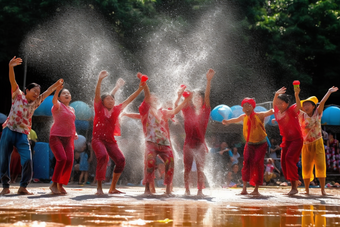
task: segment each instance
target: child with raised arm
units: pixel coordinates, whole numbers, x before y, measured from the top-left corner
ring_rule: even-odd
[[[3,185],[3,189],[0,194],[2,195],[10,193],[9,187],[10,177],[10,171],[9,167],[11,154],[15,145],[20,155],[22,168],[20,186],[17,193],[20,194],[32,194],[27,191],[27,186],[31,180],[33,172],[32,167],[32,159],[29,142],[27,136],[31,129],[31,123],[33,114],[36,108],[38,108],[42,101],[54,91],[57,87],[63,83],[63,80],[61,79],[51,86],[42,94],[40,94],[40,85],[33,83],[28,85],[24,93],[20,90],[15,79],[14,67],[22,64],[22,59],[14,57],[9,61],[9,77],[12,93],[12,105],[11,110],[7,119],[3,125],[3,130],[0,145],[0,178]]]
[[[239,122],[243,120],[243,135],[246,141],[246,144],[244,150],[244,158],[242,171],[243,189],[241,195],[248,194],[246,187],[248,182],[255,187],[254,191],[249,194],[258,196],[260,194],[258,190],[259,186],[263,184],[264,163],[264,159],[268,146],[266,136],[267,136],[264,125],[264,118],[273,114],[273,110],[267,110],[269,111],[255,113],[254,110],[256,106],[255,100],[251,98],[244,98],[241,104],[244,113],[238,117],[227,120],[223,120],[222,123],[226,125]]]
[[[185,106],[188,101],[192,99],[192,94],[188,97],[177,107],[173,110],[158,109],[159,103],[157,96],[151,94],[147,85],[146,85],[144,89],[145,96],[144,100],[140,106],[139,110],[143,127],[143,131],[145,136],[145,166],[144,171],[145,195],[151,195],[150,184],[154,179],[154,173],[156,165],[156,157],[158,154],[164,162],[165,166],[165,176],[164,183],[166,186],[166,195],[171,196],[171,188],[174,171],[174,160],[173,153],[170,142],[170,138],[168,121],[172,116],[176,114]]]
[[[309,186],[310,182],[314,179],[313,172],[314,165],[316,176],[320,181],[321,193],[322,195],[326,195],[325,189],[326,171],[326,162],[324,144],[322,136],[321,122],[321,118],[323,113],[325,103],[331,94],[339,89],[334,86],[330,88],[321,101],[317,107],[318,100],[317,97],[313,96],[305,100],[300,101],[299,96],[300,88],[295,88],[295,92],[297,97],[297,105],[300,110],[299,115],[299,120],[302,132],[303,139],[302,156],[302,175],[304,182],[305,186],[306,194],[309,194]]]
[[[75,110],[69,105],[71,101],[71,94],[68,89],[63,88],[63,85],[59,85],[57,89],[52,100],[53,105],[52,110],[52,114],[54,121],[50,133],[50,137],[49,141],[51,149],[56,159],[56,163],[53,174],[52,179],[53,184],[49,187],[53,194],[65,194],[67,193],[63,186],[68,184],[71,174],[73,165],[74,155],[74,139],[78,139],[75,127]]]
[[[190,195],[190,182],[189,178],[192,166],[194,158],[196,163],[197,169],[198,189],[197,196],[204,196],[203,192],[205,177],[204,173],[205,159],[208,149],[205,142],[205,135],[210,115],[211,108],[210,105],[210,95],[211,81],[215,73],[214,69],[209,69],[206,74],[207,82],[205,93],[201,91],[194,91],[192,102],[188,102],[186,106],[182,110],[184,118],[184,127],[186,135],[183,149],[184,173],[185,191],[185,195]],[[180,98],[184,90],[178,94]]]
[[[282,150],[281,155],[281,166],[284,177],[291,182],[291,190],[286,195],[293,195],[298,193],[297,187],[299,179],[297,163],[298,163],[303,143],[302,135],[301,130],[298,119],[298,115],[299,107],[296,105],[291,105],[291,101],[289,97],[285,92],[287,88],[283,87],[275,93],[273,101],[274,110],[275,118],[279,126],[280,133],[282,137],[282,141],[281,145]],[[297,94],[295,92],[295,97],[297,98]],[[297,104],[299,101],[296,99]]]
[[[99,75],[95,93],[94,105],[95,113],[93,127],[92,148],[94,151],[97,159],[96,178],[98,182],[97,185],[97,195],[101,195],[104,194],[102,188],[102,182],[105,178],[107,164],[110,156],[116,165],[114,170],[112,182],[108,193],[112,194],[123,193],[116,189],[116,185],[125,165],[125,158],[118,146],[114,136],[115,127],[119,116],[122,110],[140,94],[145,84],[140,83],[139,88],[123,102],[119,105],[115,105],[115,100],[114,95],[115,89],[109,94],[105,94],[101,95],[101,84],[103,79],[108,76],[107,71],[101,71]]]

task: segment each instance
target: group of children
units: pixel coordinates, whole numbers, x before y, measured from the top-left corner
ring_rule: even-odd
[[[95,115],[93,123],[92,147],[97,160],[96,175],[98,196],[104,194],[102,184],[104,180],[109,157],[115,162],[112,181],[108,194],[116,194],[123,193],[115,187],[125,166],[125,158],[115,139],[119,125],[118,119],[123,110],[144,90],[144,99],[139,108],[139,114],[135,114],[142,122],[145,139],[144,174],[145,194],[153,194],[156,160],[157,154],[165,165],[164,182],[166,189],[165,195],[171,195],[174,170],[174,156],[172,148],[168,121],[181,110],[184,118],[184,127],[186,135],[183,150],[185,194],[190,196],[189,177],[194,159],[197,167],[198,190],[197,194],[202,197],[205,178],[204,172],[205,160],[208,151],[205,141],[205,135],[211,110],[210,103],[210,87],[215,71],[210,68],[206,75],[207,81],[205,92],[197,91],[185,92],[185,86],[181,86],[174,108],[159,108],[160,104],[158,97],[149,90],[146,80],[141,80],[136,91],[120,104],[116,104],[114,94],[124,83],[121,78],[111,93],[101,94],[101,83],[109,75],[107,71],[100,71],[95,91],[94,104]],[[309,98],[300,102],[299,96],[300,88],[295,88],[296,105],[292,105],[289,98],[285,93],[287,89],[283,87],[275,93],[273,102],[274,110],[255,113],[256,101],[251,98],[245,98],[241,104],[245,114],[233,119],[223,120],[223,125],[243,121],[243,133],[246,143],[244,150],[244,160],[242,172],[243,188],[241,194],[247,194],[247,182],[256,187],[251,195],[259,195],[258,188],[263,183],[264,159],[268,146],[264,124],[264,119],[274,113],[279,126],[282,137],[282,149],[281,160],[283,173],[287,180],[291,181],[292,188],[288,195],[298,194],[297,187],[298,176],[296,164],[302,151],[303,178],[305,182],[307,195],[309,182],[313,179],[313,166],[316,165],[316,177],[320,179],[322,194],[326,194],[324,190],[326,173],[325,153],[321,133],[321,118],[325,103],[331,93],[337,91],[336,86],[330,89],[316,108],[318,101],[316,97]],[[2,195],[10,193],[9,187],[10,175],[9,164],[12,151],[15,145],[21,157],[22,175],[18,194],[30,194],[26,188],[32,177],[32,159],[27,136],[31,128],[31,121],[34,111],[48,95],[55,91],[53,99],[52,115],[54,120],[50,134],[50,147],[56,159],[56,163],[50,189],[55,194],[66,194],[64,187],[69,181],[72,169],[74,157],[74,142],[78,137],[75,128],[75,110],[70,106],[71,96],[70,91],[63,87],[63,79],[59,80],[40,95],[40,86],[35,83],[28,85],[24,94],[19,88],[15,80],[14,67],[22,63],[22,59],[14,57],[9,64],[9,78],[12,89],[12,107],[9,115],[5,123],[0,145],[0,175],[3,186]],[[146,77],[138,72],[137,78]],[[179,103],[183,95],[185,99]]]
[[[243,190],[240,194],[247,194],[246,187],[247,182],[256,187],[251,195],[259,195],[258,188],[263,183],[264,161],[264,157],[267,149],[266,134],[264,126],[264,118],[274,113],[275,119],[277,121],[282,139],[281,166],[284,177],[291,182],[291,189],[288,195],[293,195],[298,193],[297,189],[299,180],[297,164],[301,154],[302,168],[302,175],[305,186],[306,194],[309,194],[309,184],[314,178],[313,173],[314,165],[316,176],[320,180],[321,191],[322,195],[326,195],[325,189],[326,169],[325,151],[322,137],[321,122],[321,118],[326,100],[329,98],[330,94],[337,91],[337,87],[330,88],[319,104],[317,98],[313,96],[301,101],[299,97],[300,90],[299,86],[294,87],[296,104],[291,105],[290,97],[286,94],[286,89],[284,86],[276,92],[273,101],[274,110],[256,113],[254,111],[256,104],[255,100],[250,98],[245,98],[241,103],[244,114],[236,118],[225,120],[221,123],[226,124],[235,123],[243,120],[243,134],[246,140],[246,144],[244,150],[244,165],[242,170]]]
[[[126,106],[130,103],[143,91],[145,96],[143,101],[139,108],[139,115],[142,122],[145,139],[145,164],[144,174],[145,194],[152,194],[153,181],[157,154],[164,163],[165,167],[164,183],[166,187],[166,195],[171,195],[172,182],[174,171],[174,158],[172,149],[168,122],[171,118],[182,110],[184,118],[186,137],[183,150],[184,156],[186,194],[190,195],[189,182],[189,176],[193,160],[196,159],[198,178],[198,195],[203,195],[205,155],[208,151],[205,142],[205,135],[210,113],[210,84],[215,72],[211,68],[207,73],[207,84],[205,93],[198,91],[188,93],[183,101],[178,104],[186,89],[183,85],[178,93],[178,97],[174,108],[164,109],[159,107],[159,101],[156,95],[151,93],[145,80],[141,80],[137,90],[120,104],[116,105],[114,94],[124,83],[121,78],[111,93],[101,94],[101,83],[108,75],[108,71],[100,71],[95,92],[94,104],[95,114],[93,124],[92,147],[97,160],[96,175],[98,195],[104,194],[102,186],[105,175],[109,157],[114,161],[115,166],[111,185],[108,194],[123,193],[116,189],[116,185],[125,165],[125,158],[118,146],[114,136],[119,128],[118,118]],[[22,174],[18,194],[31,194],[26,188],[32,177],[32,158],[27,136],[31,128],[31,120],[34,112],[46,97],[54,91],[52,114],[54,120],[50,133],[50,146],[56,160],[50,191],[55,194],[66,194],[64,187],[69,181],[72,170],[74,157],[74,142],[78,137],[75,128],[75,110],[70,106],[71,98],[71,92],[63,87],[63,79],[59,80],[46,91],[40,95],[40,86],[34,83],[27,86],[25,92],[20,91],[15,79],[14,67],[22,63],[22,59],[14,57],[9,64],[9,78],[12,89],[12,105],[10,113],[2,128],[4,128],[0,144],[0,175],[3,186],[2,195],[10,193],[9,187],[10,177],[9,162],[14,145],[21,156]],[[138,73],[136,77],[141,78],[142,74]]]

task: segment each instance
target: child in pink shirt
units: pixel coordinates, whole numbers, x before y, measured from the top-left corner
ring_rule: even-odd
[[[69,105],[71,101],[71,96],[70,92],[61,85],[57,89],[52,100],[53,104],[52,110],[52,114],[54,122],[51,128],[49,141],[51,149],[56,159],[56,163],[52,179],[53,182],[50,188],[53,194],[66,194],[66,191],[63,187],[63,185],[67,185],[69,181],[72,169],[74,157],[74,139],[79,139],[75,129],[75,110]]]
[[[125,165],[125,157],[118,147],[117,143],[114,137],[114,134],[118,118],[122,110],[140,94],[146,83],[140,83],[139,88],[122,103],[118,105],[115,105],[115,100],[113,94],[108,94],[100,95],[100,91],[102,80],[109,75],[106,71],[100,71],[95,93],[94,105],[95,113],[93,128],[92,147],[95,153],[97,160],[96,178],[98,182],[97,191],[96,195],[100,195],[104,194],[102,188],[102,181],[105,180],[106,167],[110,156],[116,165],[114,170],[112,182],[109,191],[110,194],[123,193],[116,189],[116,185]]]

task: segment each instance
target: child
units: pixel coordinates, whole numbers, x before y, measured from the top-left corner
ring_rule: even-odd
[[[211,81],[215,73],[214,69],[209,69],[206,74],[207,82],[205,93],[198,91],[194,92],[194,96],[192,102],[189,102],[182,110],[183,115],[184,119],[184,127],[186,135],[185,141],[183,149],[184,173],[185,191],[185,195],[190,195],[190,184],[189,177],[192,166],[193,160],[195,159],[197,167],[198,190],[197,195],[200,196],[204,196],[203,191],[204,184],[205,178],[204,172],[205,158],[207,152],[208,154],[208,149],[205,142],[205,135],[210,115],[210,93]],[[184,89],[179,95],[176,104],[179,99],[184,91]]]
[[[265,170],[264,177],[265,181],[267,184],[270,183],[271,180],[277,177],[275,173],[274,174],[274,170],[275,170],[280,173],[280,171],[276,168],[274,164],[274,160],[271,158],[269,158],[267,162],[267,165],[265,167],[266,169]]]
[[[158,98],[154,94],[150,94],[147,84],[144,89],[145,96],[144,100],[140,106],[139,109],[143,126],[143,130],[145,137],[145,168],[144,173],[145,191],[144,195],[151,195],[150,184],[154,179],[154,173],[156,165],[156,157],[158,154],[164,162],[165,166],[165,174],[164,183],[166,186],[166,195],[171,196],[171,187],[174,171],[174,163],[173,152],[171,148],[170,139],[168,120],[172,118],[176,114],[186,105],[188,101],[192,99],[192,94],[187,98],[174,110],[170,110],[158,109]]]
[[[9,171],[10,157],[14,146],[16,147],[20,155],[22,168],[20,186],[18,190],[18,194],[32,194],[25,189],[31,180],[33,172],[32,167],[32,157],[27,136],[31,129],[31,122],[34,111],[35,111],[46,97],[50,95],[57,87],[63,83],[63,80],[61,79],[51,86],[42,94],[40,94],[40,85],[33,83],[28,85],[25,90],[26,95],[20,90],[15,79],[14,67],[22,64],[22,59],[14,57],[9,61],[9,76],[12,92],[12,105],[10,113],[7,119],[3,125],[3,131],[0,144],[0,178],[3,185],[3,189],[0,194],[2,195],[9,194],[10,170]]]
[[[97,195],[103,195],[102,183],[105,179],[106,168],[110,156],[116,165],[114,170],[112,182],[109,190],[109,194],[112,194],[123,193],[116,189],[116,185],[125,165],[125,157],[118,147],[117,143],[114,137],[115,125],[122,110],[140,94],[145,84],[140,83],[138,90],[136,91],[122,103],[115,106],[115,100],[113,94],[114,93],[101,95],[100,88],[103,79],[108,76],[107,71],[101,71],[99,75],[95,93],[94,105],[95,111],[93,126],[92,149],[94,150],[97,160],[96,178],[98,182],[97,185]]]
[[[273,101],[274,110],[275,118],[279,126],[280,133],[282,137],[282,141],[281,145],[282,150],[281,155],[281,166],[284,177],[291,182],[291,191],[286,194],[289,195],[293,195],[298,193],[298,189],[297,191],[299,177],[297,164],[300,156],[303,143],[302,135],[298,119],[298,115],[299,107],[296,105],[292,105],[289,96],[285,93],[287,88],[283,87],[275,93]],[[298,95],[295,91],[296,102],[298,103]]]
[[[239,122],[243,120],[243,135],[246,140],[246,144],[244,150],[244,159],[242,171],[243,189],[240,195],[244,195],[248,194],[246,188],[248,180],[251,185],[255,185],[254,191],[249,194],[257,196],[261,194],[258,191],[259,186],[263,184],[264,161],[264,157],[266,153],[268,145],[266,137],[267,136],[264,125],[264,118],[273,114],[273,110],[269,110],[265,112],[261,112],[255,113],[254,108],[256,107],[256,103],[254,99],[250,98],[246,98],[242,101],[241,105],[245,114],[243,114],[238,117],[227,120],[223,120],[222,123],[226,125]]]
[[[328,91],[323,98],[317,108],[318,99],[314,96],[310,97],[305,100],[299,101],[299,96],[300,88],[295,88],[295,92],[297,93],[297,106],[301,110],[299,114],[299,120],[302,131],[303,138],[302,157],[302,173],[305,186],[306,194],[309,195],[309,183],[314,179],[313,173],[313,169],[315,165],[315,170],[316,176],[319,180],[321,189],[321,194],[326,195],[325,189],[326,171],[326,165],[324,143],[322,137],[321,123],[321,119],[324,108],[325,103],[331,94],[339,89],[333,86]]]
[[[242,178],[240,173],[239,172],[239,165],[237,164],[233,164],[231,167],[231,171],[228,172],[226,178],[226,185],[223,185],[223,187],[230,188],[230,187],[235,188],[241,185]]]
[[[84,182],[83,184],[89,184],[88,179],[88,178],[89,163],[92,161],[91,152],[88,147],[88,143],[86,146],[85,152],[84,150],[80,155],[80,158],[79,169],[81,172],[78,183],[79,185],[82,184],[83,177],[84,177]]]
[[[63,88],[63,85],[59,85],[57,89],[52,100],[53,105],[52,110],[52,114],[54,121],[50,133],[50,146],[56,160],[56,164],[54,170],[52,178],[52,185],[49,187],[53,194],[65,194],[67,193],[63,186],[68,184],[72,170],[74,157],[74,139],[78,139],[75,127],[75,122],[76,116],[73,107],[69,106],[72,97],[68,89]]]
[[[238,164],[239,161],[238,160],[240,157],[240,153],[239,155],[237,147],[233,147],[231,152],[231,150],[229,150],[229,154],[231,162],[232,162],[231,165]]]

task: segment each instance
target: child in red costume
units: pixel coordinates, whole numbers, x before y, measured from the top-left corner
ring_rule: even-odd
[[[273,110],[267,110],[269,111],[255,113],[254,108],[256,107],[256,103],[254,99],[246,98],[242,101],[241,105],[245,114],[240,115],[239,117],[227,120],[223,120],[222,123],[226,125],[239,122],[243,120],[243,134],[246,141],[246,145],[244,149],[244,159],[242,173],[243,186],[242,195],[248,194],[246,187],[248,180],[250,184],[255,186],[255,188],[251,195],[261,195],[258,191],[259,186],[263,184],[264,162],[264,157],[266,153],[268,146],[266,138],[267,135],[265,130],[264,123],[264,118],[273,114]]]
[[[299,108],[295,105],[290,106],[291,102],[289,98],[285,93],[287,88],[283,87],[275,93],[273,103],[274,109],[275,119],[278,123],[280,131],[282,138],[282,143],[280,146],[282,147],[281,158],[281,163],[282,171],[284,175],[287,180],[291,181],[291,190],[287,195],[293,195],[298,193],[297,187],[299,182],[298,169],[297,164],[299,160],[303,143],[302,133],[298,119],[298,114]],[[295,92],[295,96],[299,95]]]
[[[189,177],[191,171],[193,160],[195,160],[197,167],[198,190],[197,195],[200,196],[204,196],[202,191],[204,187],[205,176],[204,173],[205,157],[208,150],[205,141],[205,135],[210,115],[211,108],[210,105],[210,93],[211,81],[215,73],[214,69],[209,69],[206,75],[207,83],[205,93],[198,91],[194,92],[193,101],[188,103],[182,110],[184,118],[184,127],[186,135],[185,141],[183,149],[184,173],[185,190],[185,195],[190,195],[190,191],[189,184],[190,184]],[[178,93],[178,98],[175,104],[175,107],[179,99],[182,95],[185,89]]]
[[[109,75],[106,71],[101,71],[97,83],[94,102],[95,114],[93,125],[92,147],[95,153],[97,160],[96,179],[98,180],[97,195],[101,195],[104,194],[102,188],[102,181],[105,180],[106,167],[110,156],[116,165],[114,170],[112,182],[109,191],[110,194],[123,193],[116,189],[116,185],[125,165],[125,157],[118,147],[117,143],[114,137],[115,128],[119,115],[124,108],[138,96],[145,86],[145,83],[140,82],[139,88],[122,103],[115,106],[115,100],[113,94],[108,94],[100,95],[100,89],[102,80]]]

